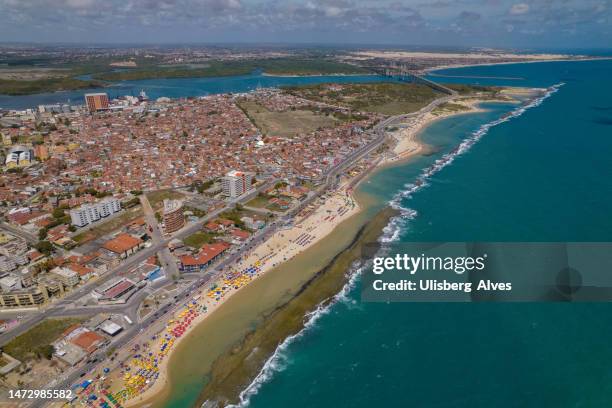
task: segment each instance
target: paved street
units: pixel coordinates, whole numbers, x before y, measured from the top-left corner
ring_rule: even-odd
[[[119,272],[138,264],[153,254],[157,254],[165,270],[178,275],[178,268],[167,246],[171,239],[182,239],[200,230],[202,225],[239,203],[243,204],[249,201],[262,191],[275,184],[276,180],[270,180],[244,196],[230,201],[226,206],[210,213],[196,222],[186,226],[170,237],[164,237],[148,200],[144,194],[140,198],[145,214],[145,219],[151,230],[152,245],[131,256],[103,277],[78,289],[44,311],[25,319],[20,326],[10,332],[0,335],[0,343],[4,343],[48,317],[69,316],[102,313],[120,313],[129,315],[134,324],[128,327],[122,336],[105,349],[99,351],[89,360],[95,360],[68,374],[56,384],[50,384],[50,388],[68,388],[83,375],[94,368],[98,362],[106,359],[106,350],[111,347],[117,349],[134,340],[137,335],[154,323],[162,324],[166,315],[172,313],[177,305],[182,303],[194,290],[212,283],[224,272],[226,267],[269,238],[274,232],[294,215],[334,185],[339,175],[362,158],[376,149],[385,141],[386,135],[384,129],[390,125],[433,110],[436,106],[458,97],[449,96],[438,99],[419,111],[411,114],[394,116],[381,122],[374,127],[373,131],[377,136],[375,140],[353,152],[340,163],[331,168],[325,176],[324,183],[297,207],[289,211],[282,217],[254,234],[249,241],[235,252],[226,257],[208,271],[182,278],[192,280],[177,295],[177,299],[160,306],[156,312],[150,314],[142,321],[137,320],[137,310],[143,299],[152,292],[147,287],[133,297],[128,304],[113,306],[65,307],[99,285],[110,279]],[[42,406],[45,404],[36,402],[33,406]]]
[[[160,245],[161,247],[157,254],[162,267],[165,273],[167,278],[179,277],[179,271],[176,263],[168,248],[167,244],[162,244],[164,237],[158,222],[155,216],[155,212],[151,206],[146,194],[141,194],[140,198],[146,222],[151,232],[152,240],[154,245]]]

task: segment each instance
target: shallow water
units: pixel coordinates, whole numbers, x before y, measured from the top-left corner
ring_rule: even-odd
[[[450,407],[553,407],[608,406],[610,401],[612,351],[607,344],[612,330],[609,318],[612,308],[610,304],[376,304],[360,302],[358,284],[344,302],[337,304],[282,353],[282,362],[248,403],[253,408],[296,407],[356,407],[383,406]],[[512,106],[490,105],[488,113],[456,117],[435,123],[422,134],[423,139],[442,150],[435,155],[380,171],[361,187],[382,202],[396,199],[400,207],[416,211],[417,216],[398,224],[396,239],[403,241],[517,240],[522,241],[609,241],[612,230],[612,127],[612,106],[607,92],[612,91],[612,61],[528,64],[468,68],[445,71],[464,76],[520,77],[524,80],[477,80],[481,83],[547,87],[564,81],[562,88],[541,105],[491,129],[471,149],[429,179],[429,185],[408,197],[401,195],[426,166]],[[459,82],[470,82],[470,78],[454,78]]]

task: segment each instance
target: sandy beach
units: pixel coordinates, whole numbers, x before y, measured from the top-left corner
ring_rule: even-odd
[[[400,51],[359,51],[351,54],[351,55],[364,58],[376,58],[399,59],[409,58],[428,59],[484,59],[488,58],[495,59],[516,59],[517,61],[524,60],[551,60],[569,58],[571,55],[546,53],[538,54],[516,54],[504,52],[490,53],[476,52],[454,53],[432,52]]]
[[[142,349],[134,350],[121,369],[113,370],[105,381],[110,386],[109,392],[123,397],[122,404],[127,407],[152,405],[169,387],[168,366],[174,350],[203,322],[245,286],[300,255],[328,236],[341,224],[360,212],[361,208],[352,195],[352,179],[345,179],[337,190],[328,192],[296,216],[293,224],[278,230],[267,240],[255,248],[238,263],[217,280],[215,290],[203,289],[174,313],[174,317],[160,329],[159,324],[142,334],[139,340],[143,345]],[[422,152],[424,146],[418,139],[418,133],[434,121],[454,115],[477,112],[480,100],[472,98],[452,100],[453,104],[461,105],[465,109],[439,109],[419,115],[399,124],[389,135],[397,141],[391,152],[379,165],[406,160]]]
[[[417,116],[397,125],[397,130],[389,132],[389,135],[395,139],[396,143],[391,152],[380,162],[380,166],[404,160],[422,152],[425,146],[418,139],[418,133],[434,122],[452,116],[479,112],[483,110],[478,106],[483,100],[470,98],[472,99],[459,99],[451,101],[453,104],[462,106],[465,110],[457,110],[440,108]]]
[[[359,212],[359,206],[350,194],[347,188],[349,184],[348,180],[337,190],[326,194],[319,199],[319,203],[306,208],[297,216],[295,224],[279,230],[267,240],[252,251],[227,273],[239,276],[234,282],[221,278],[217,281],[216,287],[225,288],[220,295],[201,293],[198,301],[192,304],[192,308],[206,311],[196,315],[189,323],[183,336],[172,339],[171,348],[176,348],[190,333],[189,329],[198,325],[214,312],[245,285],[265,274],[280,264],[289,260],[306,250],[333,231],[336,226]],[[142,405],[154,400],[156,395],[162,391],[168,382],[168,372],[167,367],[171,352],[158,356],[159,362],[156,368],[157,376],[152,383],[145,383],[134,397],[125,401],[123,405],[127,407]],[[168,343],[167,337],[159,335],[146,350],[138,350],[137,355],[143,355],[162,348],[164,343]],[[171,330],[174,323],[178,321],[182,312],[178,311],[165,329]],[[125,371],[121,373],[112,373],[113,383],[122,381]],[[244,271],[253,268],[257,272],[247,278]],[[118,384],[113,384],[112,391],[120,392]]]

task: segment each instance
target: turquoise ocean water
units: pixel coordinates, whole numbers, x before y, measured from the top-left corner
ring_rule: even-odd
[[[303,332],[282,344],[252,385],[243,394],[243,404],[254,408],[307,407],[599,407],[612,406],[612,304],[525,304],[361,303],[358,278],[341,293],[333,306],[314,314]],[[386,236],[401,241],[610,241],[612,233],[612,97],[612,61],[523,64],[456,69],[440,72],[462,78],[443,77],[444,81],[543,87],[564,84],[541,104],[487,129],[483,124],[494,123],[505,113],[517,109],[515,105],[487,104],[488,112],[451,118],[431,125],[422,135],[423,140],[437,148],[437,153],[375,174],[361,188],[379,198],[381,203],[392,201],[403,210],[404,217],[390,225]],[[407,196],[411,184],[424,169],[463,141],[480,137],[478,141],[428,180],[427,186]],[[504,77],[499,79],[473,77]]]
[[[243,393],[244,404],[254,408],[299,407],[571,407],[599,407],[612,405],[612,306],[605,304],[361,304],[358,279],[353,280],[333,306],[313,315],[304,331],[282,345],[253,384]],[[487,112],[450,118],[431,125],[421,137],[436,149],[436,153],[377,173],[359,188],[378,198],[380,207],[392,201],[403,210],[403,217],[389,226],[388,236],[400,241],[462,241],[466,240],[551,241],[609,241],[612,234],[612,97],[612,61],[502,65],[439,71],[432,79],[443,82],[546,87],[564,84],[541,104],[487,130],[481,126],[497,122],[502,115],[518,108],[510,104],[486,104]],[[138,93],[143,88],[152,98],[196,96],[222,92],[239,92],[270,86],[325,82],[359,82],[384,80],[377,76],[289,78],[254,75],[239,77],[122,82],[106,90],[113,96]],[[58,102],[82,103],[82,91],[10,97],[0,95],[0,108],[22,108]],[[427,186],[407,196],[411,183],[430,165],[465,141],[479,139],[475,144],[427,180]],[[195,401],[198,385],[194,384],[189,394],[170,403],[180,408]]]

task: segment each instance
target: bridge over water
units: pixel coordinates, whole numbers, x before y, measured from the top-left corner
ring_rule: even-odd
[[[377,72],[382,75],[401,81],[422,84],[428,86],[437,91],[452,96],[457,95],[457,92],[445,86],[426,78],[420,73],[400,65],[390,65],[392,66],[381,67],[375,70]]]

